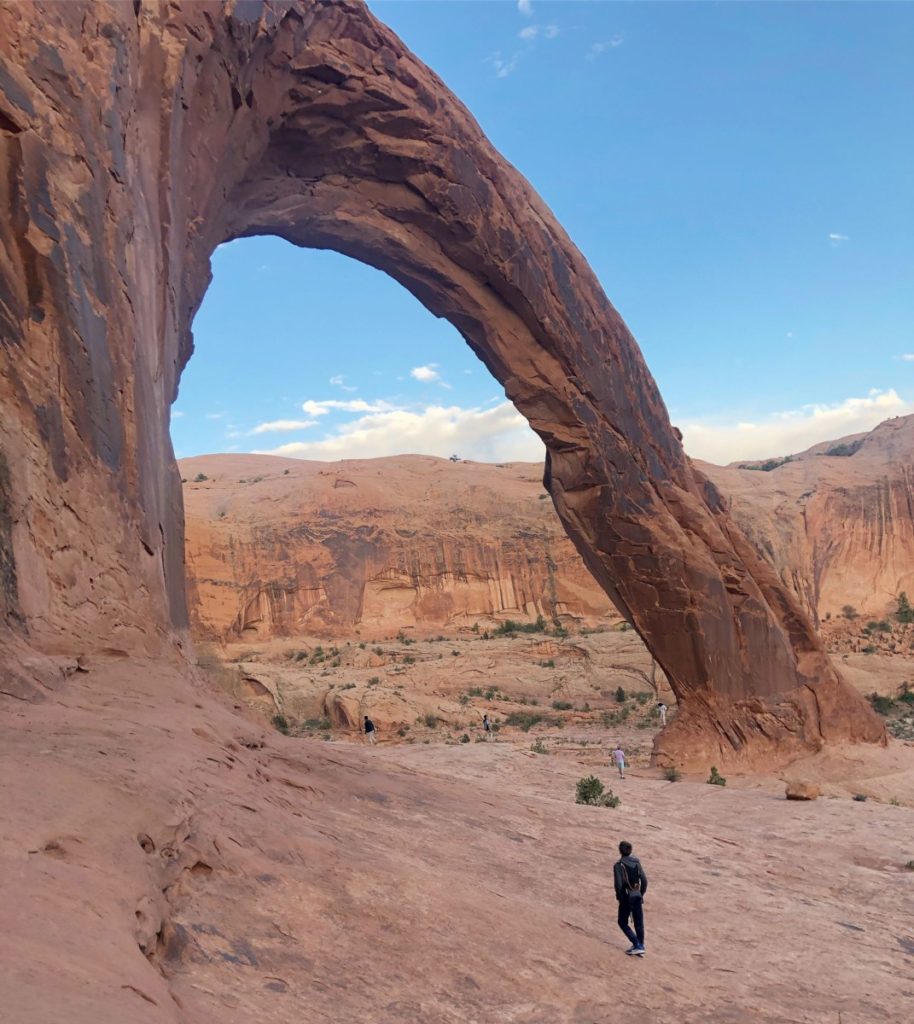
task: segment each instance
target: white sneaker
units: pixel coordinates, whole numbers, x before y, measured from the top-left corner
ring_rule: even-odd
[[[638,951],[638,948],[635,944],[626,951],[626,955],[637,955]]]
[[[641,957],[645,956],[646,952],[645,948],[643,946],[639,946],[634,948],[633,956],[634,955]]]

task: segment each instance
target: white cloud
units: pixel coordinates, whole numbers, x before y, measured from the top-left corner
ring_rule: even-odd
[[[526,42],[533,42],[539,35],[548,40],[556,38],[560,33],[559,25],[551,24],[543,26],[535,24],[523,28],[519,31],[518,35],[520,39]]]
[[[542,461],[545,446],[510,402],[503,401],[493,408],[463,408],[459,406],[429,406],[419,411],[398,409],[364,416],[341,426],[332,434],[319,441],[290,443],[262,453],[318,460],[330,460],[346,458],[370,458],[409,453],[447,457],[453,453],[478,461]]]
[[[514,53],[510,59],[506,59],[502,57],[501,51],[497,51],[489,58],[489,62],[492,66],[495,72],[497,78],[506,78],[515,70],[521,56],[519,52]]]
[[[914,353],[906,353],[902,354],[900,358],[904,361],[910,362],[914,362]]]
[[[370,413],[392,411],[395,407],[384,401],[367,402],[361,399],[353,399],[351,400],[322,400],[318,401],[308,400],[302,403],[302,410],[308,415],[314,417],[325,415],[334,410],[336,411]]]
[[[588,60],[594,60],[608,50],[620,47],[624,42],[624,36],[620,34],[616,34],[607,41],[602,41],[593,43],[585,55]]]
[[[831,405],[808,405],[795,410],[774,413],[757,422],[719,423],[712,424],[695,422],[681,424],[685,450],[694,457],[722,465],[736,461],[761,459],[798,453],[820,442],[870,430],[887,418],[914,413],[914,403],[902,399],[894,389],[882,390],[873,389],[864,397],[852,397]]]
[[[318,422],[316,419],[300,420],[285,419],[261,423],[249,431],[249,435],[258,435],[273,432],[288,432],[310,428],[316,426]]]
[[[833,247],[836,247],[842,243],[850,240],[848,235],[836,233],[829,233],[828,239]]]
[[[219,420],[225,418],[226,414],[225,412],[220,412],[218,413],[210,413],[206,414],[206,419],[211,420]]]
[[[185,416],[184,412],[180,410],[174,410],[174,408],[171,412],[171,418],[175,419],[176,418],[180,418]]]
[[[518,11],[525,16],[532,16],[532,0],[517,0]]]
[[[429,364],[421,366],[415,367],[410,370],[410,376],[421,382],[430,382],[438,379],[440,375],[436,368],[438,364]]]
[[[329,383],[340,388],[343,391],[352,393],[358,390],[356,387],[347,385],[345,382],[345,377],[339,374],[329,378]]]

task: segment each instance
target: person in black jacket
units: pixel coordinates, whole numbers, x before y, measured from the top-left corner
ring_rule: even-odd
[[[631,948],[626,951],[628,955],[645,956],[644,939],[643,899],[648,885],[647,877],[638,858],[632,855],[632,844],[623,840],[619,845],[620,859],[614,866],[614,885],[616,898],[618,902],[618,925],[631,943]],[[634,924],[634,932],[629,924],[630,918]]]
[[[374,745],[376,742],[376,728],[372,720],[365,714],[363,727],[366,738],[369,744]]]

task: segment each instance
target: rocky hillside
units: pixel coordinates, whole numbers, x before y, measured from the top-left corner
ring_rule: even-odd
[[[619,618],[564,533],[541,482],[542,467],[529,464],[490,465],[415,456],[327,464],[253,455],[215,455],[184,460],[180,465],[185,484],[188,579],[191,613],[198,635],[212,639],[253,638],[301,634],[384,637],[405,629],[422,632],[490,624],[512,617],[527,620],[572,618],[584,624]]]
[[[870,432],[816,445],[804,453],[758,463],[750,462],[721,467],[698,463],[732,502],[733,516],[759,549],[776,566],[782,579],[799,595],[808,609],[820,622],[840,616],[845,605],[878,618],[895,609],[897,596],[903,590],[914,597],[914,415],[887,420]]]

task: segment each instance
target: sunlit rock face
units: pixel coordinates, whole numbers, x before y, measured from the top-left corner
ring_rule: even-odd
[[[547,445],[546,485],[567,531],[596,579],[646,640],[682,702],[682,712],[661,739],[658,755],[683,759],[783,757],[834,739],[883,740],[883,728],[835,674],[801,606],[733,522],[719,493],[687,460],[638,348],[585,261],[528,183],[493,149],[467,110],[363,5],[354,3],[75,3],[0,7],[0,197],[10,216],[0,219],[0,331],[3,339],[0,393],[0,605],[6,626],[34,649],[66,655],[104,648],[154,653],[186,629],[181,492],[168,435],[168,410],[192,347],[190,325],[208,284],[210,255],[219,242],[269,231],[300,245],[332,248],[387,271],[436,314],[453,322]]]
[[[414,636],[471,628],[481,632],[507,619],[559,621],[580,626],[618,623],[619,615],[562,529],[541,482],[542,466],[524,463],[496,465],[414,456],[322,463],[253,455],[218,455],[186,459],[179,464],[185,483],[187,574],[194,635],[211,640],[265,639],[306,633],[340,637],[382,638],[407,628]]]
[[[729,498],[733,516],[763,555],[774,564],[783,582],[796,593],[810,614],[821,622],[839,617],[847,604],[862,614],[880,618],[895,610],[900,592],[914,596],[914,415],[887,420],[869,432],[822,443],[788,460],[736,464],[726,467],[700,466]]]

